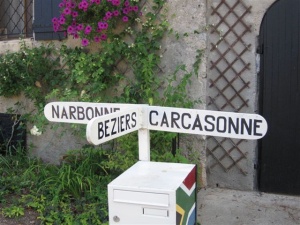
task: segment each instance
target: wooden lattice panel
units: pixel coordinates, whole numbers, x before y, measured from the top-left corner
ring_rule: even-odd
[[[251,27],[246,21],[246,16],[251,13],[251,8],[246,5],[243,0],[220,0],[215,2],[211,7],[211,19],[217,23],[210,24],[211,29],[210,36],[210,59],[210,75],[208,79],[209,83],[208,104],[208,109],[236,112],[245,112],[249,106],[246,90],[249,89],[250,81],[248,81],[246,75],[250,69],[250,64],[247,60],[247,54],[250,54],[251,44],[247,44],[247,36],[251,31]],[[244,140],[234,140],[223,138],[219,138],[209,137],[207,146],[208,168],[211,169],[218,165],[226,172],[230,171],[234,167],[238,168],[241,173],[245,175],[248,173],[238,164],[247,157],[247,153],[242,149]]]

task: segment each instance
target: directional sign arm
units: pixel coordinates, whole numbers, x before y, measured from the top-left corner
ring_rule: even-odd
[[[260,139],[267,133],[267,122],[263,117],[257,114],[236,113],[228,112],[216,111],[202,110],[179,108],[148,106],[148,129],[172,132],[193,134],[214,136],[243,139]]]
[[[141,112],[141,107],[134,107],[129,109],[103,116],[95,118],[89,121],[87,125],[86,134],[87,139],[90,144],[98,145],[113,139],[138,130],[141,128],[141,120],[140,116]]]

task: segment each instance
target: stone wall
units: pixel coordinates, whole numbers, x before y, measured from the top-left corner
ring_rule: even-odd
[[[194,99],[200,99],[201,103],[197,104],[195,108],[253,113],[257,112],[257,69],[256,42],[262,18],[267,9],[275,0],[174,0],[167,1],[168,9],[168,19],[173,30],[179,34],[179,40],[172,36],[165,39],[162,44],[162,70],[165,75],[173,72],[176,65],[184,64],[191,69],[196,57],[198,48],[204,50],[204,55],[198,76],[193,78],[191,85],[188,90],[190,96]],[[185,135],[181,147],[200,153],[199,161],[202,168],[202,185],[216,186],[245,190],[254,190],[256,186],[256,174],[255,165],[257,161],[257,141],[248,141],[215,139],[193,135]],[[80,145],[74,137],[66,135],[61,139],[59,131],[49,130],[39,137],[28,135],[29,143],[34,143],[32,154],[52,163],[58,163],[61,157],[67,149],[74,148]],[[6,112],[7,108],[12,107],[17,100],[28,101],[21,96],[10,99],[0,98],[0,112]],[[0,42],[0,55],[8,50],[16,52],[19,48],[19,41]],[[40,44],[28,38],[27,44],[34,46]],[[238,73],[239,77],[231,84],[230,79]],[[79,44],[68,40],[68,44],[72,46]],[[231,87],[222,91],[227,84]],[[231,31],[227,34],[229,27],[233,27]],[[239,97],[230,99],[238,93]],[[231,45],[236,40],[237,44]],[[221,73],[221,79],[217,78]],[[232,7],[232,12],[228,9]]]

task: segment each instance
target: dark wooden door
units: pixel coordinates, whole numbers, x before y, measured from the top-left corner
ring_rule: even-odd
[[[265,137],[261,141],[259,147],[259,190],[266,192],[300,195],[300,0],[278,0],[267,11],[261,24],[259,50],[261,60],[260,80],[260,112],[266,119],[268,123],[268,131]]]

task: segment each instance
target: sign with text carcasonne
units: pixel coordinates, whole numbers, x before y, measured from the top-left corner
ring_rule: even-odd
[[[200,110],[179,108],[148,106],[148,122],[147,122],[149,130],[157,130],[181,133],[186,133],[203,135],[225,137],[243,139],[260,139],[266,134],[267,128],[267,124],[265,120],[262,116],[255,114],[235,113],[218,111]]]
[[[236,113],[215,111],[178,108],[150,106],[140,106],[143,110],[139,111],[137,105],[129,110],[123,110],[117,113],[113,113],[107,116],[103,116],[92,120],[88,123],[87,130],[87,139],[93,144],[99,144],[133,131],[143,128],[143,129],[195,134],[243,139],[260,139],[266,134],[267,128],[267,124],[265,120],[262,116],[255,114]],[[139,123],[141,125],[134,126]]]

